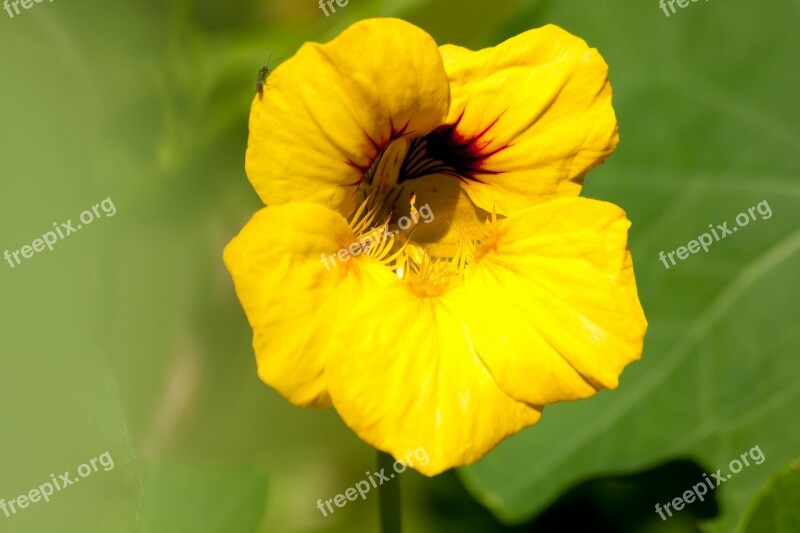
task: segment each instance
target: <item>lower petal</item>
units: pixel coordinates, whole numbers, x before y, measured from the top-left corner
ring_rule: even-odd
[[[472,463],[482,457],[503,439],[540,419],[540,410],[512,399],[500,390],[471,344],[466,328],[448,297],[422,298],[413,294],[405,284],[399,283],[369,304],[365,304],[354,318],[354,323],[363,324],[361,332],[348,349],[331,358],[327,369],[332,402],[344,420],[363,440],[401,460],[411,451],[423,448],[430,461],[412,465],[425,475],[434,475],[447,469]]]
[[[476,260],[467,268],[463,293],[459,293],[459,304],[476,350],[501,388],[516,400],[539,405],[588,397],[603,388],[615,388],[623,368],[641,355],[646,322],[637,294],[630,254],[627,248],[627,230],[630,224],[622,210],[608,203],[582,198],[566,198],[535,206],[492,225],[489,234],[476,251]]]

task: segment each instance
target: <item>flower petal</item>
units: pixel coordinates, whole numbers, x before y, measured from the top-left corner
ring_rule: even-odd
[[[321,256],[335,253],[353,242],[353,234],[345,219],[340,215],[319,205],[299,203],[265,208],[256,213],[240,233],[225,247],[224,260],[232,276],[237,293],[254,333],[253,343],[261,379],[295,404],[306,407],[330,406],[325,375],[325,365],[332,352],[348,349],[341,338],[332,335],[339,318],[366,294],[397,280],[390,269],[368,256],[350,257],[347,263],[330,264],[336,259],[327,258],[327,266]]]
[[[403,133],[425,134],[440,124],[447,112],[449,101],[449,90],[441,58],[433,38],[414,25],[397,19],[371,19],[355,23],[327,44],[307,43],[291,58],[280,65],[267,79],[262,96],[256,95],[251,109],[246,168],[248,177],[264,203],[270,205],[298,201],[319,203],[348,216],[357,202],[353,193],[365,172],[379,152],[389,141]]]
[[[559,196],[574,196],[579,193],[585,173],[612,153],[618,142],[617,122],[611,103],[612,95],[607,76],[607,65],[597,51],[589,48],[584,41],[553,25],[549,25],[513,37],[495,47],[474,52],[450,44],[440,47],[451,86],[451,104],[446,123],[455,126],[451,140],[469,151],[477,169],[464,185],[470,197],[483,209],[504,214]]]
[[[401,460],[411,451],[422,447],[429,458],[428,464],[413,464],[414,468],[427,475],[434,475],[449,468],[472,463],[483,456],[502,440],[540,419],[541,411],[512,399],[502,392],[470,344],[465,328],[447,297],[421,298],[410,291],[407,284],[398,281],[395,286],[384,291],[369,304],[365,304],[352,319],[363,325],[363,330],[346,352],[341,352],[329,360],[328,370],[330,393],[335,407],[343,419],[363,440]]]
[[[638,298],[630,255],[626,242],[629,223],[623,211],[612,204],[583,198],[563,198],[527,209],[494,224],[489,235],[476,250],[476,260],[466,269],[464,290],[459,303],[475,348],[501,388],[516,400],[539,405],[588,397],[603,388],[615,388],[624,366],[641,356],[646,321]]]

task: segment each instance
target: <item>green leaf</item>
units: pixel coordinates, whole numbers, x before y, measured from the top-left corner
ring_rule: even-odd
[[[474,495],[505,521],[517,522],[533,516],[567,488],[590,477],[636,472],[678,456],[696,460],[712,473],[758,444],[772,466],[790,460],[800,444],[800,426],[794,422],[800,397],[800,382],[797,275],[800,265],[800,233],[797,216],[800,200],[797,170],[800,166],[800,107],[791,88],[800,85],[800,72],[793,68],[800,39],[797,29],[800,12],[792,2],[777,3],[766,10],[747,0],[690,3],[668,19],[654,2],[627,4],[623,7],[588,1],[539,3],[519,14],[503,36],[550,22],[564,26],[598,48],[609,64],[621,134],[619,151],[604,165],[588,174],[583,195],[610,201],[623,207],[632,221],[630,241],[640,294],[650,324],[642,360],[626,368],[617,391],[604,391],[590,400],[547,407],[541,422],[507,441],[461,476]],[[770,469],[751,465],[717,489],[722,516],[710,525],[714,531],[730,531],[755,491],[764,483]],[[719,223],[734,225],[736,216],[765,200],[771,211],[721,240],[666,269],[657,254],[678,249]]]
[[[738,527],[736,533],[795,533],[800,530],[800,460],[795,460],[791,464],[774,474],[766,485],[754,499]]]

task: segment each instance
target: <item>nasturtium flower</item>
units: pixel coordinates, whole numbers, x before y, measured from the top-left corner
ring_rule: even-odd
[[[553,25],[528,31],[492,48],[474,51],[451,45],[438,46],[423,30],[397,19],[373,19],[355,23],[327,44],[308,43],[275,70],[252,104],[246,166],[248,178],[265,205],[227,246],[223,256],[254,334],[253,343],[260,378],[297,406],[316,408],[333,406],[347,425],[368,443],[399,458],[422,446],[430,461],[413,467],[428,475],[476,461],[504,439],[539,420],[544,405],[586,398],[603,389],[615,388],[624,366],[640,357],[646,322],[637,293],[627,235],[630,222],[616,205],[578,196],[585,174],[614,151],[619,137],[605,61],[582,40]]]

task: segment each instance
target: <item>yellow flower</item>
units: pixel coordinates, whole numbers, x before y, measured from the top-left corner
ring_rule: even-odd
[[[638,298],[627,240],[628,221],[623,211],[612,204],[578,197],[584,175],[613,151],[619,138],[605,62],[585,42],[554,26],[528,31],[493,48],[475,52],[451,45],[439,46],[421,29],[395,18],[359,21],[327,44],[308,43],[275,70],[252,106],[246,164],[247,176],[265,204],[225,249],[224,258],[253,331],[259,377],[296,405],[316,408],[333,406],[349,427],[368,443],[399,458],[422,446],[431,460],[415,468],[428,475],[476,461],[506,437],[538,421],[544,404],[585,398],[604,388],[615,388],[624,366],[640,357],[646,323]]]

